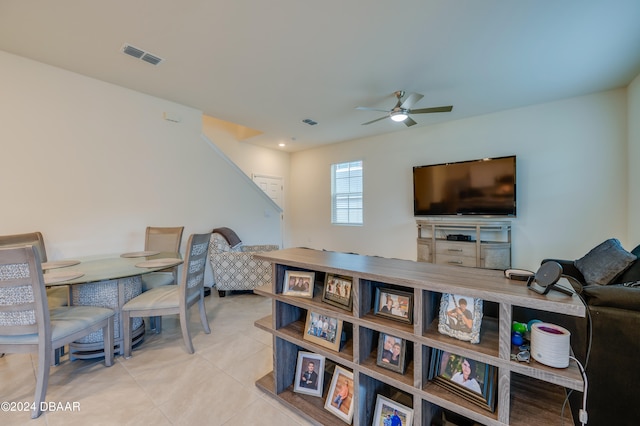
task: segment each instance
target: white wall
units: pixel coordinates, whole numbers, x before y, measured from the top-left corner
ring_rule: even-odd
[[[202,115],[200,111],[45,65],[0,51],[0,126],[2,205],[0,209],[0,234],[12,234],[40,230],[44,235],[48,256],[52,260],[143,249],[145,226],[185,226],[185,241],[190,233],[207,232],[218,226],[228,226],[236,230],[246,243],[265,243],[278,241],[280,234],[279,217],[272,204],[247,184],[244,176],[220,157],[202,136]],[[169,112],[182,118],[180,123],[164,121],[163,112]]]
[[[416,226],[412,211],[412,166],[517,154],[517,178],[518,218],[513,220],[513,267],[535,269],[544,257],[578,258],[606,238],[618,237],[626,248],[631,249],[627,236],[627,108],[626,89],[601,93],[420,128],[415,128],[292,154],[291,175],[297,177],[291,184],[293,245],[416,260]],[[330,164],[357,159],[364,160],[364,226],[333,226],[330,222]],[[375,125],[392,126],[391,122],[382,122]]]
[[[283,213],[281,246],[288,246],[291,233],[287,209],[288,203],[288,188],[290,180],[290,153],[266,148],[237,140],[234,134],[229,130],[229,126],[220,126],[220,121],[204,115],[202,132],[232,161],[251,179],[255,175],[263,175],[273,177],[282,177],[284,189],[282,206]]]

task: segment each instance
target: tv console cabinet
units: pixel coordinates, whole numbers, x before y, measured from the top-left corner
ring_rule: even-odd
[[[492,269],[507,269],[511,267],[511,224],[507,221],[477,221],[431,220],[416,220],[418,230],[417,249],[417,260],[423,262]],[[470,240],[451,240],[446,237],[451,235],[466,235]]]
[[[323,408],[331,378],[331,369],[337,364],[354,372],[354,426],[371,426],[378,393],[414,409],[414,425],[433,425],[442,417],[442,410],[449,410],[479,423],[489,425],[573,425],[569,407],[561,411],[567,388],[583,392],[583,382],[577,366],[572,360],[567,369],[555,369],[536,362],[522,363],[512,360],[511,328],[514,306],[579,317],[585,316],[585,308],[578,298],[554,292],[544,296],[529,291],[523,283],[506,280],[501,271],[459,267],[299,248],[260,253],[256,258],[272,262],[272,282],[253,291],[258,294],[272,299],[272,314],[255,322],[256,327],[273,334],[273,371],[256,381],[255,385],[316,425],[345,424],[342,420]],[[429,364],[434,350],[442,350],[471,358],[497,367],[496,411],[491,412],[429,380]],[[439,301],[443,293],[465,295],[498,305],[499,318],[483,317],[480,343],[472,344],[438,333]],[[298,351],[311,351],[326,357],[323,398],[293,392]],[[334,351],[304,339],[306,315],[309,311],[343,320],[343,334],[346,338],[339,351]],[[406,291],[414,294],[413,325],[374,315],[376,287]],[[376,365],[379,333],[385,333],[406,339],[408,364],[404,375]],[[353,280],[352,292],[353,306],[350,311],[322,302],[324,279],[326,273],[348,276]],[[314,298],[295,297],[282,294],[284,277],[287,270],[315,272]]]

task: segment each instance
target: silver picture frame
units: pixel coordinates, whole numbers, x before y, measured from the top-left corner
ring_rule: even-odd
[[[475,344],[480,343],[480,332],[481,328],[483,303],[482,299],[447,293],[443,293],[441,298],[439,314],[438,332],[465,341]]]

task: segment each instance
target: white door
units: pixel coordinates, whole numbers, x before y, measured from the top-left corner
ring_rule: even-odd
[[[253,181],[283,210],[283,177],[277,177],[261,175],[253,175]]]

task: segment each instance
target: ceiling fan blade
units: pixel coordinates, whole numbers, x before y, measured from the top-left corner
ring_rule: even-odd
[[[421,99],[423,98],[423,94],[415,93],[416,92],[412,93],[404,100],[400,106],[400,108],[407,109],[409,109],[414,105]]]
[[[389,113],[390,111],[388,110],[376,108],[364,107],[359,106],[354,108],[358,110],[371,111],[377,111]]]
[[[381,120],[385,119],[389,117],[387,114],[386,116],[384,116],[374,120],[367,122],[361,124],[363,125],[367,125]]]
[[[414,120],[409,117],[406,117],[408,118],[403,121],[406,126],[409,127],[414,125],[417,124]]]
[[[440,107],[435,107],[418,109],[409,111],[410,114],[435,113],[442,112],[448,112],[452,111],[453,107],[454,106],[442,106]]]

